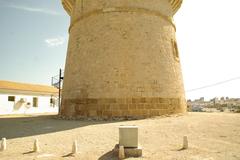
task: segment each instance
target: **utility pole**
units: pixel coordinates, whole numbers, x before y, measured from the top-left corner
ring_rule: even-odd
[[[59,108],[59,112],[60,114],[61,100],[61,83],[63,79],[62,73],[62,69],[60,67],[59,76],[59,83],[58,81],[59,86],[58,87],[59,91],[59,95],[57,96],[59,96],[58,100]]]

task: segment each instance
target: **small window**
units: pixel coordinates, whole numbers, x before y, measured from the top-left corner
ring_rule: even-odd
[[[38,98],[37,97],[33,97],[33,107],[38,107]]]
[[[53,102],[53,98],[50,98],[50,104],[54,103]]]
[[[50,98],[50,106],[53,106],[54,107],[56,102],[55,98]]]
[[[172,43],[173,51],[174,59],[175,57],[178,61],[179,59],[179,54],[178,47],[176,41],[172,39]]]
[[[15,96],[8,96],[8,101],[15,102]]]

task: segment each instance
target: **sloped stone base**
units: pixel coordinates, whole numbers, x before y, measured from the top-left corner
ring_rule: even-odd
[[[99,99],[89,98],[81,99],[65,99],[62,104],[62,107],[60,115],[62,116],[69,117],[82,118],[86,117],[97,118],[110,119],[125,118],[123,119],[145,118],[164,115],[170,114],[183,113],[186,111],[186,106],[185,99],[177,98],[105,98]]]
[[[139,147],[136,148],[132,147],[124,147],[125,158],[134,157],[142,157],[142,147],[137,146]],[[119,145],[117,144],[114,148],[113,150],[115,155],[118,155],[119,149]]]

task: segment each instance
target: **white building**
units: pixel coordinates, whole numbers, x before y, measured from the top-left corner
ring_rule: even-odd
[[[43,113],[53,113],[53,112],[57,113],[58,111],[58,102],[57,104],[58,91],[55,87],[49,86],[31,84],[21,83],[6,81],[0,81],[0,115],[7,114],[22,114]]]

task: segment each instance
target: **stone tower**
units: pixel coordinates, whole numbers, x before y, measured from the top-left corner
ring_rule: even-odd
[[[186,111],[186,104],[180,63],[177,45],[175,37],[176,28],[173,22],[173,16],[181,6],[182,0],[62,0],[63,6],[71,18],[71,22],[69,30],[69,41],[64,78],[62,102],[60,115],[70,117],[104,117],[108,118],[121,117],[148,117],[166,114],[182,113]]]

